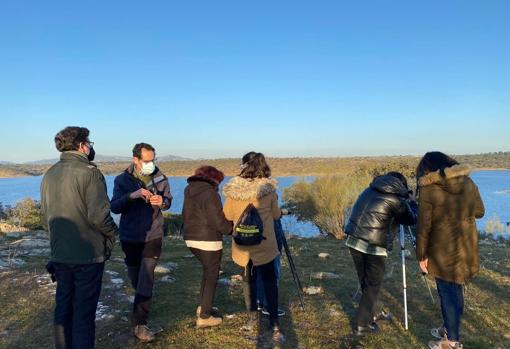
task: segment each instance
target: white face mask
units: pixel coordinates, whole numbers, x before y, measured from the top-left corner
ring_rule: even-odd
[[[155,169],[155,165],[153,161],[147,163],[143,162],[142,161],[142,165],[140,173],[143,175],[149,175],[153,173]]]

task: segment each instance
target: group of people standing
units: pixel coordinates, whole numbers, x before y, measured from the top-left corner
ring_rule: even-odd
[[[463,348],[460,339],[460,323],[464,307],[464,297],[463,288],[479,271],[478,234],[475,219],[484,216],[484,206],[477,187],[469,176],[470,168],[441,152],[430,152],[425,154],[419,163],[416,171],[418,202],[406,179],[401,173],[391,172],[375,178],[369,186],[359,197],[354,205],[345,231],[348,236],[346,243],[352,256],[358,276],[362,295],[360,300],[355,322],[354,334],[359,335],[367,335],[381,331],[376,321],[391,320],[391,314],[383,309],[377,298],[383,281],[386,259],[400,225],[417,225],[416,234],[416,255],[422,272],[435,278],[441,306],[443,322],[440,326],[431,329],[431,334],[438,340],[427,343],[430,349],[440,349]]]
[[[54,328],[55,348],[93,348],[95,339],[95,313],[100,293],[105,261],[109,259],[115,240],[119,236],[129,279],[135,292],[131,322],[133,335],[141,341],[153,341],[157,332],[147,326],[154,285],[154,271],[161,255],[164,225],[162,211],[170,209],[172,201],[168,179],[155,164],[155,149],[145,142],[134,145],[131,165],[114,179],[113,197],[109,201],[104,177],[93,163],[95,152],[86,127],[66,127],[55,136],[55,147],[62,153],[60,161],[45,173],[41,186],[41,202],[44,221],[50,233],[51,259],[46,267],[57,282]],[[431,349],[461,348],[459,330],[463,307],[463,286],[478,272],[479,264],[475,218],[483,217],[484,209],[477,187],[469,177],[469,169],[442,153],[432,151],[422,158],[417,169],[418,203],[404,176],[396,171],[376,177],[355,203],[345,229],[348,236],[346,242],[355,265],[362,295],[355,320],[354,335],[363,336],[381,331],[376,321],[391,319],[391,314],[383,309],[377,300],[383,279],[386,259],[399,225],[418,225],[416,253],[422,270],[436,279],[444,323],[431,332],[441,340],[429,343]],[[282,230],[280,219],[285,212],[278,205],[277,184],[263,154],[251,152],[242,157],[239,173],[223,186],[224,204],[218,189],[226,176],[213,166],[201,166],[187,181],[182,212],[183,222],[183,235],[186,245],[202,265],[203,271],[196,314],[196,327],[201,328],[217,326],[223,322],[219,309],[214,306],[214,299],[221,262],[224,236],[231,234],[248,207],[254,206],[263,225],[263,236],[260,243],[248,246],[232,242],[232,260],[243,269],[243,291],[249,327],[256,323],[261,313],[268,315],[270,329],[275,340],[284,341],[278,318],[285,314],[278,306],[278,287]],[[110,212],[121,215],[119,227],[115,223]]]

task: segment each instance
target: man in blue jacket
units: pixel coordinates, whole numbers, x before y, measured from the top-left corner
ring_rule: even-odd
[[[172,201],[168,179],[155,165],[155,149],[147,143],[139,143],[134,146],[132,164],[121,174],[115,178],[113,196],[111,202],[112,213],[121,214],[120,225],[120,238],[130,280],[135,292],[133,312],[131,320],[133,335],[143,342],[153,341],[154,333],[147,325],[147,320],[151,303],[154,283],[154,271],[161,253],[164,224],[163,210],[169,210]]]

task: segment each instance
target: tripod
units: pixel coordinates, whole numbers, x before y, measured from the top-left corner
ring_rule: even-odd
[[[405,317],[404,322],[405,326],[405,330],[408,330],[408,318],[407,295],[407,283],[406,279],[405,258],[405,230],[403,225],[400,225],[399,230],[399,236],[401,252],[402,276],[403,287],[404,307],[404,311]],[[434,299],[428,282],[426,278],[426,274],[422,272],[422,276],[427,288],[433,304],[436,304]],[[412,243],[413,247],[416,252],[416,240],[409,226],[407,226],[407,231]]]

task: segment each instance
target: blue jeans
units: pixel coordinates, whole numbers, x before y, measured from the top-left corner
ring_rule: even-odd
[[[436,278],[437,288],[441,304],[441,309],[445,329],[446,328],[448,339],[452,341],[460,341],[460,323],[463,312],[464,304],[464,299],[463,286],[452,282],[449,282]]]
[[[257,273],[256,285],[257,301],[260,304],[265,308],[267,309],[268,306],[265,295],[263,282],[261,273]],[[276,276],[276,282],[278,286],[281,272],[281,257],[280,255],[275,258],[273,262],[274,264],[274,268]]]
[[[82,264],[74,264],[52,263],[54,267],[54,271],[57,283],[56,296],[56,304],[54,314],[54,326],[55,348],[60,349],[93,349],[95,345],[95,322],[96,310],[101,289],[102,278],[104,269],[104,263]]]
[[[256,280],[256,290],[257,302],[265,308],[267,308],[268,305],[265,297],[263,281],[262,278],[261,273],[258,273]],[[274,228],[278,249],[281,253],[282,249],[282,237],[284,233],[281,221],[281,219],[274,220]],[[279,283],[280,276],[281,270],[281,255],[280,255],[275,258],[274,263],[275,272],[276,276],[276,280],[277,286]]]

